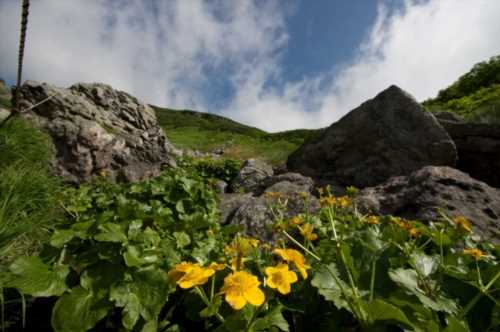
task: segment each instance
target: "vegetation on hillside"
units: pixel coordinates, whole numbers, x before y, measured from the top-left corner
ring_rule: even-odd
[[[283,163],[289,154],[300,146],[305,140],[318,134],[322,130],[308,130],[304,129],[287,131],[278,133],[268,133],[256,128],[247,126],[217,115],[184,110],[180,111],[176,110],[154,107],[160,124],[168,137],[176,147],[197,150],[204,152],[211,152],[217,149],[224,149],[224,154],[230,158],[245,159],[257,156],[273,164]]]
[[[495,56],[488,61],[482,62],[475,65],[470,72],[465,74],[449,87],[440,91],[436,98],[427,100],[423,104],[430,110],[434,112],[439,111],[451,111],[463,117],[468,121],[490,123],[500,123],[500,56]]]
[[[53,223],[59,212],[57,203],[58,195],[62,187],[61,181],[50,174],[49,164],[54,152],[48,136],[32,127],[20,118],[14,118],[0,129],[0,263],[4,264],[12,260],[17,255],[35,251],[48,235],[48,229]]]
[[[353,202],[356,190],[348,189],[349,196],[333,197],[328,190],[320,191],[321,210],[315,213],[304,212],[290,219],[282,218],[287,202],[279,193],[267,193],[268,202],[275,215],[274,229],[281,239],[274,243],[261,243],[256,239],[245,237],[239,227],[219,225],[216,195],[207,182],[195,172],[180,169],[163,173],[160,177],[136,184],[114,184],[103,181],[67,190],[60,200],[67,214],[57,225],[41,255],[19,257],[2,276],[3,288],[17,290],[31,302],[26,315],[28,328],[53,328],[55,332],[112,331],[307,331],[312,324],[322,331],[494,331],[500,328],[500,268],[500,247],[477,239],[470,223],[465,218],[443,219],[429,225],[397,218],[359,215]],[[42,307],[30,299],[51,297],[52,317],[37,317],[35,327],[31,319]],[[304,193],[303,198],[306,204],[310,196]]]

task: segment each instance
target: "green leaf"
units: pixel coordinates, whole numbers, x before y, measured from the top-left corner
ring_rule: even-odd
[[[122,283],[116,286],[112,287],[110,294],[110,299],[115,301],[117,307],[123,307],[122,322],[127,328],[132,329],[140,316],[148,323],[152,322],[157,323],[158,316],[162,308],[165,304],[168,298],[168,294],[176,288],[169,288],[164,271],[157,269],[146,269],[134,273],[130,276],[132,281]]]
[[[143,224],[142,220],[134,220],[130,222],[128,229],[128,236],[131,240],[135,240],[141,233],[142,228]]]
[[[97,322],[104,318],[112,308],[112,305],[107,301],[100,299],[96,299],[92,293],[79,286],[80,287],[73,288],[70,293],[67,293],[60,297],[53,308],[52,321],[52,327],[57,332],[83,332],[87,331],[95,326]]]
[[[91,292],[100,298],[108,296],[109,291],[112,286],[122,281],[125,276],[125,268],[123,265],[115,264],[105,261],[101,261],[86,269],[82,274],[80,278],[80,285],[85,289]]]
[[[54,247],[58,248],[62,248],[66,243],[70,241],[75,237],[75,233],[73,230],[69,229],[67,230],[56,230],[51,237],[50,242],[50,244]]]
[[[46,264],[38,257],[23,257],[18,259],[9,267],[14,277],[8,282],[8,286],[16,288],[25,294],[41,297],[59,296],[67,290],[66,277],[69,272],[69,268],[64,265],[57,265],[52,268]]]
[[[277,305],[267,314],[264,317],[256,319],[253,327],[255,331],[268,331],[272,327],[276,327],[283,331],[289,332],[289,327],[288,323],[283,316],[282,313],[283,305]]]
[[[400,269],[390,270],[389,275],[390,278],[399,285],[417,296],[423,305],[436,311],[444,311],[452,314],[457,311],[457,305],[453,300],[449,299],[439,292],[431,281],[427,280],[420,280],[416,271],[412,269]],[[419,285],[424,282],[433,287],[430,294],[426,293]]]
[[[365,309],[368,314],[371,321],[394,321],[402,324],[407,327],[413,327],[413,324],[409,320],[405,313],[397,307],[389,303],[379,299],[377,299],[371,302],[364,302]]]
[[[461,321],[457,319],[457,318],[453,316],[449,316],[447,320],[448,320],[448,324],[446,328],[442,331],[445,332],[470,332],[470,330],[466,321]]]
[[[184,204],[182,200],[179,200],[176,204],[176,211],[180,213],[185,213],[185,211]]]
[[[421,276],[427,277],[434,273],[437,269],[439,264],[439,256],[435,255],[434,256],[430,256],[423,253],[413,253],[410,258],[410,263]]]
[[[343,308],[351,312],[351,310],[345,297],[342,293],[342,289],[346,290],[349,288],[345,282],[341,279],[337,269],[334,263],[331,263],[327,266],[321,266],[319,270],[315,273],[313,278],[310,284],[318,289],[318,293],[325,297],[326,300],[334,303],[335,306],[339,309]]]
[[[176,240],[176,243],[178,248],[182,248],[188,246],[191,242],[189,235],[184,232],[173,232],[173,235]]]
[[[108,223],[104,224],[98,225],[98,229],[102,232],[94,236],[94,240],[105,242],[111,242],[126,243],[128,240],[127,236],[124,230],[122,225],[114,223]]]

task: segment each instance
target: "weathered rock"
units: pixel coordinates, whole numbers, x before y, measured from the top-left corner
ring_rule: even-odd
[[[381,183],[392,176],[407,174],[428,165],[445,165],[454,166],[457,158],[456,150],[452,140],[433,115],[428,112],[412,97],[396,86],[391,86],[371,100],[364,103],[333,124],[320,136],[314,140],[307,142],[289,156],[287,164],[289,170],[312,177],[319,182],[343,186],[353,185],[360,188],[371,186]]]
[[[216,191],[216,192],[221,194],[226,193],[226,192],[228,188],[228,183],[222,180],[216,180],[213,184],[213,186]]]
[[[255,159],[249,159],[245,161],[239,173],[236,177],[231,184],[231,188],[234,192],[238,192],[242,191],[247,192],[260,192],[264,190],[262,183],[263,180],[273,175],[273,168],[269,165],[261,160]]]
[[[10,115],[10,111],[6,109],[0,108],[0,121],[6,118]]]
[[[453,140],[457,148],[458,156],[457,168],[462,171],[467,173],[472,177],[495,187],[500,188],[500,125],[469,123],[452,121],[440,120],[441,124],[446,129]]]
[[[23,116],[47,131],[51,136],[57,151],[56,172],[69,182],[77,183],[90,180],[98,174],[105,175],[113,180],[136,181],[157,175],[164,166],[175,166],[175,161],[171,154],[173,148],[158,125],[153,109],[126,93],[112,89],[110,86],[102,84],[76,84],[67,89],[55,87],[47,84],[28,81],[21,88],[20,104],[22,108],[27,108],[53,95],[55,96]]]
[[[442,209],[448,216],[464,216],[473,222],[475,231],[496,243],[500,243],[500,191],[472,178],[461,171],[448,167],[439,167],[427,166],[407,176],[393,177],[386,182],[378,186],[360,191],[357,201],[359,209],[363,212],[370,212],[382,215],[395,215],[410,219],[416,219],[426,221],[440,219],[438,209]]]
[[[240,196],[241,205],[233,211],[232,215],[225,219],[226,224],[238,225],[242,226],[246,234],[266,242],[273,242],[281,235],[272,228],[275,221],[275,217],[271,211],[269,205],[274,198],[270,198],[265,195],[259,197],[245,196],[247,197]],[[304,212],[306,208],[304,199],[300,194],[289,187],[290,191],[283,193],[282,199],[287,201],[286,211],[284,217],[289,218]],[[319,201],[312,195],[309,199],[309,211],[314,212],[319,209]],[[281,187],[283,183],[278,183],[273,186]],[[272,190],[277,190],[277,187]]]
[[[230,223],[233,217],[235,212],[243,205],[253,198],[251,193],[242,194],[238,193],[230,193],[224,194],[219,195],[220,200],[219,205],[219,209],[221,213],[220,219],[220,223],[224,225]]]
[[[295,173],[286,173],[280,175],[272,176],[265,178],[260,185],[259,190],[265,187],[265,190],[246,194],[229,194],[221,195],[221,201],[220,206],[222,213],[221,222],[226,224],[241,225],[245,231],[246,234],[260,239],[267,242],[276,240],[277,235],[271,227],[275,221],[275,217],[271,211],[269,206],[272,200],[277,200],[275,196],[278,192],[282,201],[286,201],[285,218],[290,218],[305,211],[305,203],[304,194],[308,194],[308,206],[310,213],[319,209],[319,203],[316,197],[309,195],[313,187],[313,180]],[[251,194],[258,195],[256,197]]]
[[[314,186],[314,181],[310,178],[297,173],[290,173],[286,173],[273,176],[267,178],[262,181],[262,187],[266,188],[264,192],[281,192],[285,193],[296,192],[304,192],[309,193],[313,190]]]

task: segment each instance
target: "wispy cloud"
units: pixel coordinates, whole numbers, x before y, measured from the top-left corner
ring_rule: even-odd
[[[75,0],[39,0],[32,2],[26,58],[25,77],[66,86],[78,81],[100,81],[129,92],[148,102],[178,108],[188,108],[221,113],[237,120],[271,131],[325,126],[338,119],[352,108],[391,84],[398,84],[421,100],[434,95],[477,62],[500,53],[500,43],[496,43],[500,30],[500,2],[491,0],[406,0],[402,10],[392,10],[381,1],[376,21],[350,63],[344,65],[341,70],[307,78],[299,82],[287,82],[281,55],[287,46],[286,16],[290,9],[289,2],[277,1],[171,0],[165,1],[118,0],[113,2],[102,0],[85,1]],[[15,74],[19,5],[17,1],[0,0],[0,31],[7,31],[0,40],[0,74],[12,79]],[[214,96],[212,86],[221,80],[232,93],[223,97]],[[230,98],[222,103],[216,101],[222,98]]]

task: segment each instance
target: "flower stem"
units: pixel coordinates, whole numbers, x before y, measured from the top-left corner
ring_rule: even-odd
[[[375,259],[372,263],[371,279],[370,284],[370,296],[369,301],[372,302],[373,300],[374,294],[374,290],[376,271],[376,261]]]
[[[294,243],[318,261],[320,262],[321,260],[321,258],[316,255],[312,252],[306,248],[296,240],[284,230],[282,232]]]
[[[198,286],[196,286],[195,289],[200,296],[205,305],[210,306],[211,304],[211,303],[207,297],[203,289]],[[216,318],[222,323],[226,322],[225,321],[223,317],[217,312],[218,313],[215,313]]]

